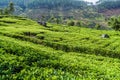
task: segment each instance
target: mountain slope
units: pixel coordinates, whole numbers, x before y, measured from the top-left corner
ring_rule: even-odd
[[[0,79],[4,80],[9,79],[23,79],[28,80],[35,79],[62,80],[74,79],[73,80],[79,79],[77,80],[83,79],[88,80],[93,79],[91,80],[102,79],[110,79],[114,80],[115,79],[119,79],[120,77],[119,68],[120,70],[120,45],[119,47],[120,41],[119,32],[111,31],[106,31],[94,30],[85,28],[65,26],[65,25],[48,24],[48,28],[41,25],[37,24],[37,22],[25,18],[12,16],[0,16],[0,75],[1,73]],[[110,35],[110,38],[107,39],[101,38],[101,35],[106,33]]]
[[[106,10],[103,12],[102,13],[105,17],[118,16],[120,15],[120,8],[118,9]]]

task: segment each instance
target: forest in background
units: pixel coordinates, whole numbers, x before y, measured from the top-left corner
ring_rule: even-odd
[[[120,11],[120,1],[118,0],[100,0],[95,4],[81,0],[77,1],[79,0],[2,0],[4,1],[0,1],[0,8],[2,9],[6,7],[10,2],[13,2],[15,7],[15,10],[14,15],[17,15],[27,17],[38,21],[38,20],[42,21],[53,22],[53,23],[55,22],[65,24],[71,21],[75,21],[73,22],[79,21],[82,26],[94,27],[98,25],[102,27],[104,29],[106,29],[107,23],[106,19],[107,20],[112,16],[118,16]]]
[[[83,0],[78,0],[80,1],[76,0],[1,0],[0,3],[0,7],[3,7],[7,5],[11,2],[13,2],[15,5],[20,7],[25,10],[27,8],[31,9],[32,8],[36,9],[41,8],[54,9],[58,9],[60,8],[67,9],[65,8],[70,9],[77,9],[75,8],[80,9],[86,9],[84,8],[89,7],[91,6],[92,8],[93,4],[94,3],[87,2]],[[96,9],[100,10],[103,9],[101,10],[109,9],[113,9],[120,8],[120,1],[118,0],[99,0],[94,6],[98,7]]]

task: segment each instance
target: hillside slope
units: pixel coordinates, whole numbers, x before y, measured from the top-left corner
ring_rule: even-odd
[[[118,9],[105,10],[104,12],[101,13],[106,17],[117,16],[119,16],[120,14],[120,8]]]
[[[89,79],[96,80],[102,79],[107,80],[119,80],[120,78],[120,46],[120,33],[110,30],[112,31],[103,31],[84,28],[66,26],[64,25],[48,24],[48,27],[45,27],[38,24],[34,21],[25,18],[12,16],[0,16],[0,75],[1,73],[0,79],[5,80],[9,79],[12,80],[17,79],[32,80],[36,79],[45,80],[91,80]],[[111,38],[105,39],[101,38],[102,33],[103,34],[109,34]]]

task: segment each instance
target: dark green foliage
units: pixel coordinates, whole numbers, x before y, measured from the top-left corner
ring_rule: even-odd
[[[59,13],[61,17],[61,11],[62,13],[62,17],[64,17],[64,19],[70,19],[74,17],[78,19],[82,18],[80,17],[88,18],[92,18],[94,19],[96,17],[101,17],[101,15],[94,11],[97,9],[92,9],[92,6],[87,4],[89,4],[89,2],[85,2],[84,0],[12,0],[12,4],[13,2],[16,9],[10,8],[13,10],[10,10],[10,12],[12,15],[14,11],[14,14],[18,15],[20,14],[24,16],[26,16],[35,20],[36,20],[36,18],[40,20],[40,19],[43,20],[41,17],[43,15],[45,16],[44,21],[46,21],[50,18],[51,12],[57,19],[57,23],[61,22],[60,18],[59,20],[57,16],[59,16]],[[11,4],[11,0],[3,0],[5,1],[0,1],[0,5],[3,6],[0,8],[5,8],[5,6],[7,6],[10,2]],[[78,12],[74,14],[75,11],[79,11]],[[72,15],[70,14],[68,13],[72,13]],[[30,11],[30,12],[28,11],[29,9]],[[22,14],[23,13],[25,14]]]
[[[11,3],[9,3],[8,7],[4,8],[4,10],[2,9],[0,9],[0,14],[2,15],[6,15],[13,14],[14,10],[15,12],[14,5],[11,1]]]
[[[11,1],[11,3],[9,3],[8,10],[9,8],[9,13],[12,14],[13,14],[14,10],[15,12],[14,5]]]
[[[3,15],[3,9],[0,9],[0,15]]]
[[[51,16],[50,17],[47,21],[51,23],[54,23],[55,21],[55,17],[53,15]]]
[[[58,18],[56,18],[56,23],[59,24],[60,23],[60,19]]]
[[[98,29],[98,31],[101,27],[101,25],[97,24],[96,23],[95,29]]]
[[[0,5],[4,7],[8,5],[10,2],[11,4],[11,1],[14,3],[16,4],[14,5],[17,5],[24,9],[25,9],[27,4],[25,4],[29,2],[29,0],[25,1],[27,0],[1,0],[3,1],[0,1]]]
[[[17,22],[11,21],[0,20],[0,22],[11,24],[15,24]]]
[[[9,14],[9,9],[7,8],[4,9],[4,14],[7,15]]]
[[[24,35],[29,36],[36,36],[37,34],[38,33],[30,32],[23,32]]]
[[[70,21],[69,23],[68,21],[68,26],[74,26],[75,24],[75,22],[74,21]]]
[[[47,8],[52,9],[62,7],[60,8],[66,9],[77,8],[81,8],[81,9],[85,7],[86,7],[87,3],[88,2],[81,1],[67,0],[12,0],[13,3],[15,3],[15,5],[17,5],[21,7],[21,9],[22,7],[24,11],[26,8],[26,7],[29,8],[35,8],[33,9],[40,8]],[[3,0],[5,1],[0,1],[0,5],[5,6],[7,6],[10,2],[11,0]]]
[[[77,26],[81,27],[82,25],[82,23],[77,21],[76,23],[76,27]]]
[[[98,3],[98,7],[99,11],[103,11],[107,9],[116,9],[120,8],[120,0],[99,0]]]
[[[60,7],[64,9],[78,8],[81,8],[86,7],[87,3],[83,1],[79,1],[69,0],[34,0],[32,1],[28,4],[29,9],[30,8],[46,8],[46,7],[50,9],[54,9],[55,8],[56,9]]]
[[[90,23],[85,23],[86,26],[92,28],[94,28],[96,25],[96,23],[92,21],[88,22]]]
[[[114,17],[110,18],[110,20],[108,22],[109,26],[110,26],[117,31],[119,31],[120,29],[120,17],[116,18],[118,17]]]

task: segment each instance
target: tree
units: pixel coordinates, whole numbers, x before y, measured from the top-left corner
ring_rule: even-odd
[[[14,5],[11,1],[11,3],[9,3],[8,7],[4,8],[5,9],[0,9],[0,14],[2,15],[6,15],[13,14],[13,13],[15,9],[14,10]]]
[[[8,8],[5,8],[4,10],[4,14],[7,15],[9,14],[9,12]]]
[[[55,18],[55,21],[58,25],[60,22],[60,18]]]
[[[45,16],[43,14],[41,17],[41,21],[45,21]]]
[[[86,7],[87,6],[87,2],[86,2],[82,0],[32,0],[28,3],[28,7],[31,8],[41,8],[42,7],[46,8],[46,7],[50,9],[57,9],[61,8],[63,9],[67,9],[78,8],[76,9],[81,8],[82,9]]]
[[[78,27],[82,26],[81,22],[77,21],[79,22],[76,22],[76,26],[78,26]]]
[[[3,9],[0,9],[0,15],[3,15]]]
[[[101,25],[100,24],[96,24],[95,27],[97,30],[101,28]]]
[[[50,22],[55,22],[55,17],[52,15],[51,15],[49,20],[47,21]]]
[[[70,21],[69,23],[68,21],[68,26],[74,26],[75,24],[75,22],[74,21]]]
[[[109,27],[110,26],[117,31],[119,31],[120,29],[120,17],[116,18],[117,17],[112,17],[108,22]]]
[[[120,0],[99,0],[97,3],[98,9],[99,11],[103,11],[107,9],[110,9],[108,10],[113,9],[119,9],[120,7]]]
[[[12,13],[15,11],[14,4],[11,2],[10,1],[8,8],[10,14],[14,14]]]

